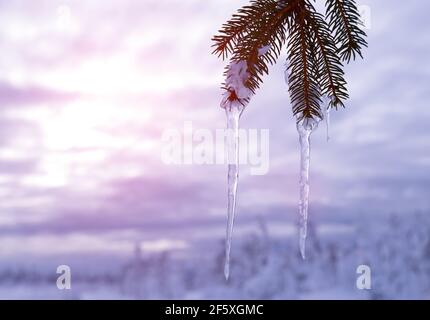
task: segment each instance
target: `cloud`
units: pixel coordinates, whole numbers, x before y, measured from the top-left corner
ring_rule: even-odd
[[[69,101],[77,98],[77,95],[73,93],[60,92],[41,87],[34,86],[24,87],[15,86],[5,82],[0,82],[0,103],[3,108],[8,107],[15,107],[32,105],[32,106],[44,103],[61,102]]]
[[[70,232],[78,230],[103,230],[111,228],[154,228],[166,225],[179,228],[189,223],[197,228],[205,221],[224,223],[226,171],[222,166],[169,167],[161,163],[159,151],[162,131],[171,128],[182,129],[183,121],[193,121],[194,126],[214,130],[225,126],[224,113],[219,107],[224,62],[211,55],[210,38],[235,9],[248,1],[76,1],[69,4],[72,24],[65,29],[58,26],[58,2],[45,0],[42,5],[28,5],[28,1],[3,1],[0,20],[2,58],[0,62],[0,172],[0,194],[16,195],[1,213],[10,220],[2,227],[4,232]],[[324,123],[312,137],[311,200],[314,207],[341,206],[347,211],[369,211],[429,209],[430,203],[425,200],[425,191],[429,186],[429,112],[427,96],[430,70],[426,55],[429,43],[423,1],[409,1],[408,5],[394,7],[388,0],[372,3],[372,25],[364,60],[347,67],[350,96],[346,109],[332,113],[331,142],[326,144]],[[241,168],[239,212],[243,219],[260,214],[269,216],[273,212],[294,219],[298,193],[298,141],[283,72],[284,53],[242,116],[242,128],[270,128],[270,171],[267,176],[257,177],[249,176],[245,167]],[[57,178],[64,178],[60,185],[49,184]]]

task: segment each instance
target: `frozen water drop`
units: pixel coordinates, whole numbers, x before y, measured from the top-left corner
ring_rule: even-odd
[[[239,173],[239,119],[244,107],[234,106],[230,108],[226,108],[228,137],[227,145],[228,167],[228,195],[227,218],[228,218],[226,234],[225,259],[224,274],[227,281],[230,273],[230,258],[232,237],[236,210],[237,196],[237,192]]]
[[[312,133],[318,126],[318,121],[311,118],[305,118],[297,122],[297,130],[299,134],[300,152],[300,192],[299,211],[300,217],[299,228],[299,242],[300,252],[303,259],[306,257],[305,250],[307,231],[308,212],[309,196],[309,180],[310,158],[310,137]]]

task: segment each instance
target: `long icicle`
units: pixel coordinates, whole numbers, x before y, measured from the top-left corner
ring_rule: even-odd
[[[228,137],[227,146],[228,144],[228,209],[227,207],[228,220],[226,234],[225,258],[224,274],[227,281],[229,279],[230,271],[230,257],[232,238],[236,209],[239,168],[239,121],[243,108],[236,106],[231,106],[230,108],[226,108]]]
[[[310,138],[311,134],[318,124],[318,122],[309,118],[305,118],[297,123],[297,130],[299,134],[299,139],[301,151],[300,156],[301,156],[300,165],[300,198],[299,207],[300,219],[299,242],[300,252],[303,259],[307,256],[305,252],[306,245],[308,213],[309,195],[309,180],[310,158]]]

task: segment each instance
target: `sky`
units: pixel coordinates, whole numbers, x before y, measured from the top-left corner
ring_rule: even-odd
[[[127,238],[141,228],[154,239],[152,248],[184,244],[170,241],[170,234],[187,225],[195,235],[201,232],[199,226],[225,222],[226,194],[226,166],[218,164],[169,165],[163,162],[160,155],[165,146],[162,137],[166,130],[182,130],[187,121],[196,128],[214,131],[225,127],[225,114],[220,107],[224,62],[211,54],[211,38],[234,11],[248,1],[214,0],[209,1],[191,0],[110,0],[96,1],[70,0],[0,1],[0,255],[61,250],[51,244],[61,236],[63,248],[101,250],[107,243],[91,236],[100,232],[117,232],[113,244],[119,251],[124,248],[120,239]],[[346,67],[350,98],[345,109],[331,113],[330,141],[326,142],[324,123],[312,136],[311,193],[310,215],[317,216],[319,209],[347,216],[357,213],[379,214],[386,212],[407,213],[429,210],[430,164],[430,110],[427,106],[430,65],[427,60],[430,46],[429,21],[425,16],[427,4],[417,0],[395,6],[388,0],[357,2],[371,9],[371,26],[367,31],[369,48],[364,51],[364,58]],[[279,214],[287,219],[297,219],[299,159],[298,139],[283,71],[286,54],[285,49],[277,65],[270,68],[270,74],[241,117],[241,127],[247,129],[268,129],[270,134],[269,171],[263,175],[250,175],[249,165],[242,165],[239,188],[238,223],[250,217]]]

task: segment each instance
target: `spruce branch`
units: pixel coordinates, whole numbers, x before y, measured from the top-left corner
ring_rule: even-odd
[[[330,27],[334,34],[334,38],[337,46],[339,54],[342,60],[348,62],[352,59],[355,60],[357,53],[362,59],[362,47],[367,47],[367,43],[365,39],[366,35],[364,31],[361,28],[362,23],[360,17],[355,1],[356,0],[327,0],[326,5],[326,17],[328,18]]]
[[[364,32],[360,28],[359,14],[354,0],[326,0],[326,15],[316,12],[311,0],[252,0],[249,5],[243,7],[219,30],[219,34],[213,37],[214,54],[224,59],[231,57],[225,71],[226,81],[222,86],[227,92],[227,101],[240,103],[243,107],[263,82],[263,76],[269,72],[269,65],[275,64],[281,53],[283,46],[287,43],[288,75],[289,89],[293,112],[298,121],[304,118],[323,118],[321,107],[323,96],[328,96],[330,100],[329,107],[343,106],[348,97],[342,61],[348,62],[358,55],[362,56],[361,49],[367,45]],[[237,81],[231,81],[232,68],[240,71],[241,76],[234,76],[243,80],[241,85],[237,86]]]
[[[268,65],[275,64],[281,52],[283,46],[286,41],[286,31],[285,26],[287,23],[293,8],[293,4],[300,0],[290,0],[288,4],[282,6],[277,0],[253,0],[250,5],[238,10],[238,14],[233,15],[233,18],[223,25],[219,35],[213,37],[214,45],[215,49],[213,53],[224,59],[231,54],[231,63],[237,63],[244,60],[247,64],[247,71],[250,76],[245,84],[254,94],[262,82],[262,76],[268,73]],[[264,54],[260,54],[259,50],[264,47],[268,47],[268,49]],[[225,75],[227,75],[230,64],[225,69]],[[223,88],[227,90],[232,90],[224,86]]]
[[[308,1],[305,9],[306,19],[313,34],[317,49],[317,76],[322,95],[326,95],[330,97],[330,102],[329,107],[336,107],[340,106],[344,107],[343,101],[349,98],[347,91],[344,75],[343,66],[338,55],[336,54],[337,50],[336,46],[328,25],[324,19],[322,14],[318,13]]]
[[[215,35],[211,40],[215,42],[213,45],[214,49],[213,53],[224,59],[235,50],[234,49],[242,39],[246,37],[252,29],[258,29],[260,20],[264,18],[265,15],[270,14],[270,10],[269,5],[274,1],[266,0],[252,0],[250,4],[239,9],[237,13],[233,14],[232,18],[224,24],[219,31],[219,35]]]
[[[309,31],[306,19],[305,6],[301,3],[295,9],[293,22],[290,26],[289,31],[288,53],[289,69],[289,74],[288,79],[291,102],[292,102],[293,113],[299,121],[303,118],[312,118],[316,117],[321,118],[320,107],[321,100],[318,83],[316,76],[317,67],[316,62],[316,53],[312,35]]]

